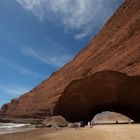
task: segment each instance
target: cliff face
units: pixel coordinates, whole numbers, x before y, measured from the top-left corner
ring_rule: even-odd
[[[47,115],[53,115],[56,107],[56,104],[60,98],[60,96],[65,94],[65,90],[73,80],[84,78],[87,76],[89,77],[93,75],[97,72],[102,71],[109,70],[127,74],[129,76],[133,76],[140,75],[140,0],[126,0],[100,31],[91,41],[86,48],[83,49],[71,62],[67,64],[58,71],[53,74],[50,78],[44,81],[30,92],[23,95],[20,98],[12,100],[11,103],[4,105],[0,111],[0,116],[15,117],[35,117],[39,118],[43,117]],[[140,94],[137,93],[137,98],[140,98]]]
[[[113,111],[118,112],[124,114],[129,117],[134,119],[135,121],[139,121],[140,107],[139,101],[140,97],[140,76],[128,76],[125,74],[119,72],[111,71],[100,71],[102,72],[97,72],[94,74],[90,76],[76,80],[72,81],[66,88],[64,92],[57,103],[56,104],[54,112],[55,115],[60,115],[64,116],[67,120],[74,122],[75,121],[80,121],[82,120],[86,122],[92,120],[93,116],[100,112],[105,111]]]

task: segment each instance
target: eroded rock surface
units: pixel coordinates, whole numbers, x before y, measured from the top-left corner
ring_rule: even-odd
[[[100,31],[91,41],[72,61],[56,72],[48,79],[44,81],[39,85],[29,92],[23,95],[17,99],[12,100],[11,103],[4,105],[0,111],[0,116],[24,118],[43,118],[47,115],[54,115],[54,110],[55,106],[58,101],[60,96],[64,94],[66,86],[70,87],[72,85],[69,85],[73,80],[83,78],[94,74],[99,71],[111,70],[125,73],[131,76],[140,75],[140,0],[126,0]],[[128,85],[126,85],[127,77],[129,80],[129,77],[119,74],[122,78],[121,83],[117,83],[117,85],[112,85],[112,79],[105,81],[100,81],[103,87],[107,86],[111,86],[114,90],[115,88],[119,91],[112,91],[109,94],[107,90],[99,89],[95,92],[96,90],[94,86],[92,90],[94,92],[90,95],[86,96],[90,96],[95,98],[89,100],[96,100],[100,103],[101,102],[111,104],[115,102],[115,106],[117,106],[121,109],[125,105],[130,107],[137,112],[139,104],[136,100],[140,99],[138,89],[139,91],[139,87],[134,84],[128,80]],[[84,101],[88,104],[84,107],[87,109],[91,109],[90,105],[95,103]],[[123,81],[125,85],[123,89],[121,87],[121,91],[123,94],[120,94],[119,90],[118,86],[122,87]],[[72,113],[78,108],[76,106],[72,106]],[[73,95],[76,96],[73,92],[71,96],[70,94],[70,99],[67,99],[69,103]],[[102,94],[97,97],[93,96],[93,93],[98,94]],[[108,95],[102,99],[101,98],[103,93]],[[92,78],[93,76],[90,77],[97,85],[96,79]],[[85,115],[85,111],[80,113],[83,117]],[[84,97],[87,92],[86,90],[82,97]],[[117,77],[116,79],[117,81],[113,81],[113,83],[118,82]],[[80,96],[75,97],[75,101]],[[122,100],[117,100],[119,96]],[[82,106],[80,102],[79,101],[79,106]],[[126,112],[130,112],[130,110],[126,110]],[[119,105],[121,101],[122,106]],[[78,120],[79,118],[77,115],[76,117]],[[108,99],[107,103],[105,98]],[[83,99],[80,100],[84,103]],[[63,96],[68,96],[67,94]],[[82,86],[85,86],[83,83]],[[133,94],[133,90],[135,91]],[[84,88],[80,87],[78,88]],[[125,92],[122,92],[124,90]]]
[[[139,102],[140,98],[140,76],[128,76],[125,74],[119,72],[109,71],[101,71],[103,72],[98,72],[94,74],[91,76],[87,77],[77,80],[74,81],[68,86],[67,87],[57,103],[55,109],[55,114],[59,114],[63,116],[69,121],[80,121],[82,120],[87,121],[92,119],[94,115],[100,112],[105,111],[112,111],[119,112],[134,119],[138,121],[140,116],[139,117],[140,111],[140,106]]]
[[[61,116],[52,116],[54,117],[49,117],[45,118],[44,122],[43,120],[43,125],[47,127],[67,127],[68,123],[65,119],[66,118],[64,118]]]

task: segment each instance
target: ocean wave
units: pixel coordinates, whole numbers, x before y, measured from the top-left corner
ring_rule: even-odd
[[[11,129],[23,127],[29,124],[22,124],[8,123],[0,123],[0,129]]]

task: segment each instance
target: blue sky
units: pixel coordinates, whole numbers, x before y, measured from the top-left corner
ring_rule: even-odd
[[[122,2],[122,0],[56,0],[0,0],[0,72],[1,76],[0,81],[0,106],[4,103],[9,102],[13,98],[17,97],[26,92],[30,90],[42,81],[51,75],[51,73],[57,70],[72,59],[90,40],[99,30],[116,9]]]

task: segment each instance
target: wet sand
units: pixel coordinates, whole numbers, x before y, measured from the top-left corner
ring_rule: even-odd
[[[65,129],[44,128],[27,132],[18,133],[2,135],[0,136],[0,140],[140,140],[140,124],[136,124],[132,125],[101,125],[95,126],[92,128],[63,128]]]

